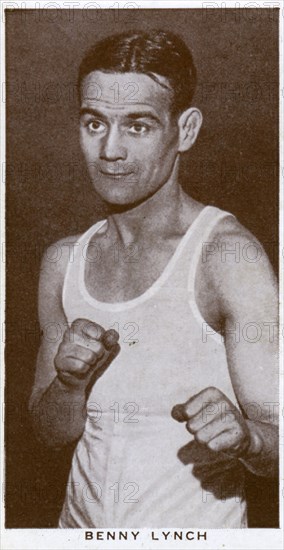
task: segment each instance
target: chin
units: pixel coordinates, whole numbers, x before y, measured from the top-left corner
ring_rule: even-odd
[[[142,203],[147,199],[144,198],[132,201],[126,200],[104,199],[106,202],[108,206],[112,211],[121,212],[129,210],[134,208]]]
[[[99,191],[101,190],[95,189],[96,192],[100,197],[110,208],[115,209],[124,210],[128,210],[137,206],[148,200],[154,193],[149,192],[146,196],[132,196],[135,194],[125,193],[105,193],[105,189],[103,189],[104,193]]]

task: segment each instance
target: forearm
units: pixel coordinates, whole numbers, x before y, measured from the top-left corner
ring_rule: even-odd
[[[86,418],[86,398],[85,391],[81,389],[69,387],[62,383],[57,376],[44,393],[37,400],[36,396],[30,410],[34,429],[37,436],[42,442],[49,446],[56,448],[60,448],[77,440],[83,434]]]
[[[244,456],[240,457],[241,462],[255,475],[269,477],[276,477],[278,474],[279,439],[279,427],[272,424],[247,420],[247,424],[251,435],[251,444]]]

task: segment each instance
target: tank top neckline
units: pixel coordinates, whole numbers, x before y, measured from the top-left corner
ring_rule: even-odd
[[[85,262],[80,262],[79,273],[79,288],[82,295],[89,304],[101,310],[110,311],[119,311],[132,308],[142,303],[151,297],[162,287],[173,271],[175,266],[196,226],[200,223],[207,212],[213,208],[209,204],[201,210],[178,243],[177,247],[162,272],[150,287],[133,299],[117,302],[104,302],[97,299],[91,295],[87,289],[85,282]],[[93,226],[83,235],[86,239],[83,245],[87,246],[93,236],[104,226],[107,221],[106,218]]]

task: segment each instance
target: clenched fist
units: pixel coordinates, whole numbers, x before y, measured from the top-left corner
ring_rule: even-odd
[[[232,403],[221,391],[214,387],[208,387],[188,400],[186,403],[174,406],[172,410],[172,415],[174,419],[180,422],[186,422],[186,427],[189,432],[194,435],[195,439],[198,443],[203,444],[213,451],[224,452],[235,457],[243,457],[248,451],[256,455],[260,450],[261,442],[255,433],[251,432],[248,424],[238,409]]]
[[[118,342],[119,335],[116,331],[112,329],[105,331],[100,325],[85,319],[76,319],[65,332],[61,343],[58,349],[54,362],[58,377],[61,382],[68,386],[85,389],[88,385],[92,377],[107,361],[112,355],[112,359],[118,353],[120,348]]]

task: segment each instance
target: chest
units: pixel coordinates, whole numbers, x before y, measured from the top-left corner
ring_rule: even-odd
[[[191,255],[186,255],[185,261],[179,262],[179,266],[176,266],[177,250],[181,239],[180,235],[174,235],[169,239],[155,239],[124,244],[117,239],[109,236],[96,236],[95,240],[90,242],[85,256],[84,275],[84,283],[90,295],[100,302],[115,303],[130,301],[147,292],[165,273],[171,265],[175,269],[182,264],[184,275],[182,280],[185,287],[187,283],[187,273],[190,267]],[[195,275],[195,300],[204,320],[218,332],[220,328],[220,317],[218,297],[211,289],[205,263],[199,262]],[[172,293],[176,293],[176,289],[173,285]]]
[[[174,237],[172,240],[165,242],[158,240],[152,243],[146,242],[134,242],[124,245],[117,240],[105,239],[96,240],[95,246],[90,246],[88,252],[88,260],[85,264],[85,285],[90,294],[98,300],[111,303],[131,300],[144,293],[157,281],[168,265],[175,252],[177,243]]]

